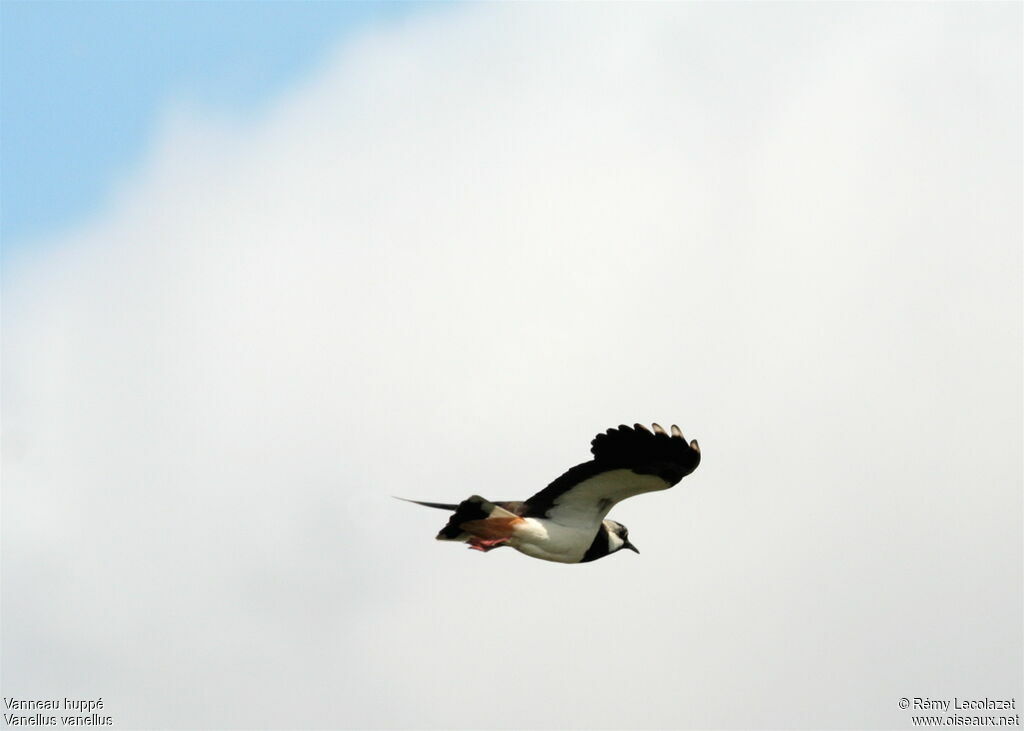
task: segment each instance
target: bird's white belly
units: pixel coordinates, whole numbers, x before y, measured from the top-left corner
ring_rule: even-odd
[[[599,528],[598,524],[591,529],[569,527],[544,519],[526,518],[523,523],[519,524],[509,542],[510,546],[529,556],[544,560],[567,563],[575,563],[580,561],[592,543]]]

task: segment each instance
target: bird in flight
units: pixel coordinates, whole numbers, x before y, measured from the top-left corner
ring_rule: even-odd
[[[531,557],[561,563],[582,563],[602,558],[623,549],[639,552],[631,542],[625,525],[604,518],[614,505],[627,498],[643,493],[668,489],[697,468],[701,457],[697,440],[687,442],[678,426],[673,425],[669,433],[656,423],[652,431],[636,423],[633,428],[623,425],[597,435],[590,446],[594,459],[571,468],[542,490],[525,501],[492,502],[475,494],[457,505],[411,500],[407,502],[455,512],[437,536],[438,540],[467,542],[472,549],[486,552],[502,546],[509,546]]]

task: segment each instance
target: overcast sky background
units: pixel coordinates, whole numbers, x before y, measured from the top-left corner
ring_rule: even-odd
[[[54,205],[41,222],[3,233],[3,696],[101,698],[120,727],[907,728],[899,697],[1022,697],[1022,7],[1018,4],[569,4],[437,5],[335,24],[337,41],[301,64],[242,105],[218,106],[201,71],[165,86],[139,152],[105,168],[82,210]],[[641,551],[579,566],[549,565],[504,549],[486,555],[432,540],[446,516],[389,497],[523,499],[587,456],[594,432],[633,421],[677,423],[703,446],[702,467],[673,490],[628,501],[613,511]],[[192,12],[193,5],[147,6],[145,12]],[[5,7],[5,41],[19,28]],[[242,19],[254,6],[223,5]],[[20,111],[4,103],[5,129]]]

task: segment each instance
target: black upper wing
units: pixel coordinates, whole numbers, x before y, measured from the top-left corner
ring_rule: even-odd
[[[696,441],[688,443],[677,426],[672,426],[670,435],[655,423],[653,432],[638,423],[632,428],[624,425],[596,436],[592,442],[593,460],[573,467],[525,502],[522,514],[531,517],[545,517],[567,525],[598,526],[613,505],[626,498],[646,492],[667,489],[695,470],[700,462],[700,451]]]

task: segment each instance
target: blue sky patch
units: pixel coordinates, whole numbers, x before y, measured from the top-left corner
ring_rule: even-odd
[[[3,169],[0,184],[3,247],[8,251],[75,223],[100,205],[112,181],[134,165],[144,150],[164,103],[171,99],[186,99],[216,110],[254,113],[312,68],[332,46],[349,35],[416,9],[416,3],[162,2],[17,2],[0,3],[2,42],[0,73],[0,153]]]

